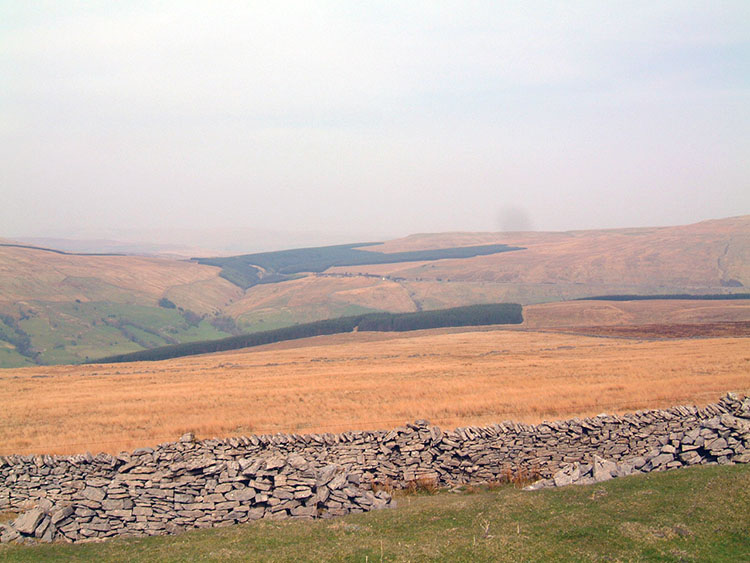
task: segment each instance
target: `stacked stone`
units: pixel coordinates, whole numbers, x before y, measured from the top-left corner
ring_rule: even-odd
[[[323,518],[387,507],[391,502],[390,495],[384,491],[373,492],[359,486],[357,478],[345,472],[337,465],[319,466],[294,453],[287,457],[252,458],[235,461],[224,461],[203,457],[170,464],[168,468],[155,462],[141,465],[125,464],[112,478],[89,476],[86,480],[71,483],[72,493],[68,501],[54,502],[47,498],[41,499],[34,508],[20,515],[13,522],[0,527],[0,540],[5,541],[21,541],[32,538],[43,541],[66,540],[71,542],[122,535],[151,535],[177,532],[184,529],[222,526],[266,518],[274,519],[297,518]]]
[[[445,485],[499,480],[522,469],[549,479],[562,468],[575,463],[590,463],[595,456],[617,463],[631,462],[638,471],[661,470],[697,464],[750,463],[750,399],[729,394],[716,403],[701,409],[688,407],[643,411],[621,416],[601,415],[596,417],[529,425],[510,422],[483,427],[465,427],[446,432],[422,420],[390,431],[297,435],[280,434],[195,441],[189,435],[180,441],[118,454],[59,456],[0,456],[0,509],[28,507],[46,498],[56,510],[75,504],[74,521],[95,526],[64,529],[74,522],[58,520],[55,526],[66,538],[97,537],[114,529],[119,533],[164,533],[175,527],[209,526],[249,520],[257,517],[312,516],[312,506],[328,515],[380,506],[387,499],[366,493],[376,484],[389,484],[397,488],[422,479]],[[337,466],[346,483],[337,478],[335,488],[313,482],[312,473],[331,465]],[[49,508],[45,514],[51,521],[53,514]]]
[[[542,479],[524,489],[531,490],[575,484],[585,485],[605,481],[613,478],[700,464],[713,463],[725,465],[735,463],[750,463],[750,412],[742,412],[739,408],[737,413],[746,415],[742,417],[725,414],[702,421],[699,427],[683,432],[673,432],[669,434],[669,441],[660,440],[662,446],[651,449],[643,456],[630,457],[620,461],[606,460],[595,454],[590,462],[576,462],[565,466],[548,479]]]

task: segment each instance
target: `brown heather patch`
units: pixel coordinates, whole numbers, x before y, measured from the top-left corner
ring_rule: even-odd
[[[509,483],[513,485],[517,488],[522,488],[540,479],[541,475],[540,471],[537,467],[527,468],[520,467],[515,469],[508,467],[510,468],[505,469],[500,480],[501,483]],[[490,488],[496,487],[497,483],[489,483]]]
[[[469,331],[381,335],[378,340],[361,333],[325,337],[250,350],[148,363],[46,367],[0,370],[0,454],[118,451],[175,439],[188,430],[201,438],[255,433],[339,431],[393,427],[422,417],[445,428],[510,420],[531,422],[685,404],[704,404],[715,401],[728,390],[750,393],[750,341],[746,338],[717,338],[657,341],[588,337],[579,335],[502,330]]]
[[[743,322],[703,323],[672,325],[653,324],[630,326],[608,326],[574,327],[567,329],[555,329],[560,331],[589,335],[631,338],[663,339],[676,338],[738,337],[750,337],[750,321]]]
[[[435,494],[440,490],[436,479],[428,477],[422,477],[414,480],[408,481],[403,489],[399,491],[399,495],[406,496],[420,494]]]
[[[614,301],[576,301],[554,302],[524,307],[524,327],[531,329],[572,329],[578,327],[597,330],[601,333],[605,330],[618,331],[636,331],[647,330],[653,334],[660,331],[662,337],[673,331],[685,326],[692,326],[696,332],[702,329],[693,325],[705,324],[719,326],[750,322],[750,300],[672,300]],[[688,332],[680,337],[692,336]],[[737,334],[713,334],[719,336]],[[650,331],[648,327],[657,327]]]

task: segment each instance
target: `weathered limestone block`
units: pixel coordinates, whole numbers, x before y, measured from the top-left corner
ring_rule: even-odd
[[[45,517],[45,513],[39,508],[35,508],[18,516],[12,524],[14,529],[21,534],[32,535],[37,527]]]
[[[224,496],[229,501],[247,502],[252,500],[256,497],[256,493],[255,489],[247,487],[249,488],[235,489],[226,493]]]
[[[96,502],[101,502],[107,496],[104,490],[100,488],[90,487],[86,487],[81,493],[84,498]]]
[[[578,463],[574,464],[562,469],[554,474],[553,479],[555,486],[559,487],[568,485],[573,483],[580,478],[580,468]]]

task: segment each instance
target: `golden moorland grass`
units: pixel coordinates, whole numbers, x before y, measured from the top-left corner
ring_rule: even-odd
[[[283,343],[250,350],[148,363],[45,367],[1,370],[0,378],[0,454],[116,451],[172,440],[188,430],[204,437],[257,433],[331,431],[393,427],[421,417],[445,427],[510,420],[537,421],[610,412],[713,402],[728,390],[750,393],[750,340],[746,338],[720,338],[650,341],[493,329],[441,330],[406,334],[355,333]]]
[[[421,263],[341,267],[330,271],[384,274],[412,279],[497,282],[527,284],[585,284],[591,288],[611,286],[631,287],[619,293],[636,293],[639,286],[646,288],[666,287],[677,288],[720,287],[721,280],[735,279],[750,286],[750,215],[741,216],[680,226],[559,232],[459,233],[419,234],[387,242],[370,250],[393,252],[450,246],[463,246],[502,243],[522,247],[526,250],[458,260],[443,260],[432,263]]]

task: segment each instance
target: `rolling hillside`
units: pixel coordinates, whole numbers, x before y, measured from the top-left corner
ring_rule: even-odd
[[[193,261],[139,256],[69,254],[39,249],[0,245],[0,367],[76,362],[159,346],[266,330],[323,319],[382,311],[411,312],[490,302],[545,303],[606,294],[650,294],[747,292],[750,285],[750,215],[677,227],[541,233],[452,233],[415,235],[379,244],[345,245]],[[227,275],[227,263],[245,278]]]
[[[199,266],[189,262],[145,257],[110,255],[101,256],[68,254],[38,249],[0,246],[0,345],[0,366],[77,362],[89,357],[97,357],[107,350],[118,353],[178,342],[226,336],[232,333],[211,324],[225,305],[242,294],[240,290],[219,276],[217,268]],[[176,305],[172,308],[159,306],[160,298]]]
[[[579,292],[568,286],[585,285],[587,290],[609,287],[618,288],[615,293],[623,293],[622,288],[629,287],[634,289],[624,293],[667,293],[681,287],[687,290],[750,286],[750,215],[728,219],[703,222],[688,226],[546,233],[453,233],[434,235],[417,235],[388,242],[378,248],[383,252],[398,252],[435,248],[447,243],[458,245],[492,244],[501,241],[507,244],[525,247],[524,251],[470,258],[459,262],[447,260],[437,264],[421,263],[333,268],[332,272],[359,272],[426,280],[447,279],[453,282],[485,282],[524,286],[552,284],[560,287],[561,297],[572,298]],[[588,294],[614,293],[602,291]]]
[[[664,325],[725,323],[750,321],[750,299],[724,301],[704,300],[670,300],[613,302],[609,301],[579,301],[557,302],[533,305],[524,308],[524,327],[532,329],[571,328],[597,326],[636,326],[655,323]]]
[[[472,247],[504,243],[524,250],[457,259],[415,262],[332,267],[316,275],[283,283],[251,287],[244,296],[229,306],[228,313],[244,326],[257,326],[260,322],[272,327],[295,320],[305,322],[340,314],[354,314],[378,308],[399,312],[490,302],[515,302],[526,304],[560,301],[604,294],[651,294],[744,292],[750,285],[750,215],[680,227],[583,231],[560,233],[455,233],[416,235],[366,248],[372,251],[404,253],[456,246]]]

